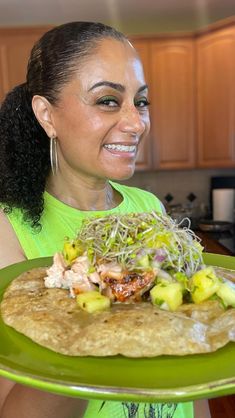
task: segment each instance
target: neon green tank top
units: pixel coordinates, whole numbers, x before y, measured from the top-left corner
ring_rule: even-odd
[[[101,215],[106,215],[114,213],[120,214],[134,212],[148,212],[155,210],[162,213],[162,208],[161,203],[157,197],[146,191],[136,188],[110,182],[113,188],[121,194],[123,199],[121,203],[115,208],[105,211],[80,211],[61,202],[46,192],[44,194],[44,209],[41,220],[42,227],[40,232],[35,232],[28,223],[23,223],[22,213],[18,210],[14,209],[8,218],[28,259],[49,256],[62,249],[65,237],[74,238],[79,230],[83,219],[88,216]],[[91,400],[85,413],[84,418],[187,418],[193,418],[193,406],[192,402],[180,404],[170,403],[162,404],[119,402],[109,401],[103,402],[99,400]]]
[[[28,259],[49,256],[62,249],[65,237],[74,238],[79,230],[83,219],[89,216],[101,215],[104,216],[114,213],[121,214],[133,212],[147,212],[154,210],[161,212],[162,208],[159,199],[154,195],[146,191],[136,188],[110,182],[113,188],[121,194],[123,199],[121,203],[116,207],[110,210],[104,211],[81,211],[65,204],[52,196],[46,192],[44,194],[44,210],[41,219],[42,230],[39,232],[34,231],[28,223],[23,222],[21,211],[14,209],[8,217],[23,249],[25,254]]]

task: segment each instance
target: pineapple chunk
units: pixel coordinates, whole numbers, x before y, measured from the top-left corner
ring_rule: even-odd
[[[225,279],[223,279],[223,282],[220,286],[216,293],[222,300],[225,306],[226,307],[230,306],[234,308],[235,308],[235,284]]]
[[[89,313],[93,313],[105,310],[109,308],[111,304],[110,300],[107,296],[102,295],[97,291],[92,291],[88,292],[82,293],[76,296],[77,303],[79,307]]]
[[[75,240],[71,241],[67,240],[64,243],[63,250],[63,254],[64,258],[69,265],[79,256],[82,255],[83,251],[83,249]]]
[[[213,268],[211,267],[207,267],[195,273],[194,274],[191,278],[189,284],[193,302],[197,304],[202,302],[206,300],[216,293],[220,287],[221,283],[219,279],[216,275]]]
[[[150,292],[151,300],[154,305],[158,305],[163,309],[167,310],[174,311],[182,304],[183,300],[183,291],[182,286],[180,283],[174,282],[160,282],[151,289]]]

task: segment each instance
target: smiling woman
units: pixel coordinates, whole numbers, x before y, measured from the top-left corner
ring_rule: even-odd
[[[82,221],[86,216],[106,215],[114,213],[147,212],[153,211],[162,212],[162,205],[157,197],[146,191],[121,185],[115,182],[129,178],[133,174],[139,145],[149,131],[149,120],[147,90],[141,62],[135,50],[125,36],[112,28],[99,23],[73,22],[55,28],[48,32],[38,41],[32,50],[28,66],[26,83],[15,87],[7,96],[0,110],[0,202],[2,210],[0,214],[0,267],[30,258],[51,256],[60,248],[65,236],[74,237],[79,229]],[[167,416],[177,418],[193,418],[193,403],[156,405],[129,405],[109,402],[91,401],[86,408],[88,402],[45,393],[0,379],[1,418],[12,418],[16,416],[23,418],[67,418],[76,417],[95,418],[137,416],[141,418]]]

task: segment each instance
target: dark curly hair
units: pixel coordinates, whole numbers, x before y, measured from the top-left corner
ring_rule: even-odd
[[[50,159],[49,140],[47,135],[36,119],[31,104],[34,95],[42,95],[52,104],[56,104],[62,87],[71,79],[74,73],[78,68],[79,62],[92,53],[100,40],[110,37],[122,41],[128,40],[124,35],[113,28],[101,23],[87,22],[71,22],[56,27],[45,33],[33,47],[29,60],[27,70],[26,83],[16,86],[6,97],[0,109],[0,147],[1,151],[0,162],[0,201],[4,211],[9,213],[13,208],[21,209],[25,221],[30,222],[34,228],[40,227],[40,219],[43,211],[44,203],[43,195],[47,178],[50,173]]]

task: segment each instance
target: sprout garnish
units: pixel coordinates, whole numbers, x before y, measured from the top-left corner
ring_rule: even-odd
[[[173,269],[177,272],[183,272],[189,277],[202,266],[203,262],[202,257],[202,252],[203,248],[200,244],[200,240],[189,227],[182,227],[174,220],[168,216],[153,211],[149,213],[132,213],[121,215],[111,215],[103,217],[97,217],[87,218],[84,220],[76,242],[86,250],[92,265],[94,265],[98,262],[117,262],[121,265],[123,269],[143,271],[158,266],[162,269],[166,270]]]

